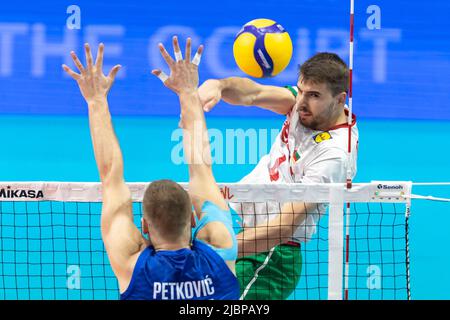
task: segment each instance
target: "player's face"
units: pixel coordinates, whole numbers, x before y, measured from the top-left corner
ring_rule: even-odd
[[[301,77],[297,85],[299,90],[296,100],[296,110],[299,114],[299,119],[304,126],[316,130],[326,130],[330,127],[330,123],[334,120],[338,111],[338,98],[333,96],[331,91],[325,83],[314,83],[310,81],[304,82]]]

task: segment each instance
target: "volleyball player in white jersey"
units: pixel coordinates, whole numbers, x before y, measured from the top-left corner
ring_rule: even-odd
[[[349,80],[348,66],[334,53],[318,53],[300,66],[300,75],[296,87],[285,87],[265,86],[248,79],[235,77],[219,80],[208,80],[198,89],[205,110],[210,111],[221,99],[233,105],[258,106],[286,116],[286,120],[268,155],[262,157],[256,167],[239,182],[244,183],[273,183],[286,182],[309,183],[333,183],[346,182],[348,145],[348,110],[345,105]],[[244,220],[244,231],[238,235],[240,259],[236,262],[236,271],[240,282],[242,299],[286,299],[295,288],[300,278],[302,261],[299,243],[308,241],[314,233],[320,214],[325,213],[325,206],[309,203],[294,203],[284,204],[280,211],[278,203],[263,204],[249,204],[239,207]],[[350,127],[352,136],[352,148],[350,168],[353,178],[356,173],[358,134],[356,118],[353,114]]]

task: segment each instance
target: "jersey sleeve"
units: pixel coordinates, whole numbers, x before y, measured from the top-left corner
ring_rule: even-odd
[[[202,212],[204,212],[204,216],[198,221],[196,227],[194,227],[192,231],[192,235],[193,239],[196,239],[198,232],[210,222],[218,222],[222,223],[227,229],[232,239],[232,247],[228,248],[218,248],[208,244],[220,257],[227,261],[233,261],[237,259],[238,250],[236,237],[236,233],[240,232],[242,224],[242,220],[235,210],[230,207],[227,211],[221,209],[213,203],[208,201],[205,201],[202,207]]]
[[[289,90],[293,95],[295,97],[297,97],[298,93],[298,89],[297,86],[294,86],[288,85],[284,87]]]

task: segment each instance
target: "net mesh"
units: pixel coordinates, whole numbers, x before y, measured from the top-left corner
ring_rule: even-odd
[[[119,293],[117,281],[112,271],[101,239],[100,226],[101,203],[97,201],[49,201],[45,199],[41,201],[15,201],[0,199],[0,299],[119,299]],[[408,299],[410,295],[408,264],[408,215],[405,215],[407,203],[370,202],[374,199],[368,198],[366,203],[356,202],[351,204],[349,247],[349,270],[348,285],[349,299]],[[300,281],[286,281],[282,290],[289,299],[328,299],[329,255],[329,243],[328,210],[321,217],[310,240],[300,244],[301,262],[292,260],[281,254],[278,263],[289,274],[300,274]],[[140,219],[142,214],[141,203],[137,201],[132,204],[136,226],[140,226]],[[260,271],[257,279],[272,282],[277,275],[269,268],[268,272]],[[275,294],[276,288],[269,286],[264,288],[263,296]],[[235,196],[232,202],[240,204]],[[347,252],[343,251],[344,261]],[[282,200],[282,193],[277,197]]]
[[[408,217],[405,213],[407,208],[406,204],[396,203],[352,203],[350,211],[349,258],[349,280],[348,285],[349,299],[378,300],[410,299],[409,276],[409,251],[407,237],[409,229],[408,224]],[[319,300],[328,298],[328,259],[329,247],[328,210],[321,217],[316,225],[308,225],[304,227],[313,227],[316,231],[308,241],[302,241],[300,247],[302,261],[296,264],[291,260],[280,261],[280,268],[284,268],[287,273],[296,274],[295,269],[300,270],[300,281],[293,287],[284,288],[291,291],[289,299],[302,300]],[[259,272],[257,280],[270,282],[274,275],[269,272]],[[261,290],[259,297],[264,297],[271,294]],[[276,257],[283,260],[283,254]],[[258,298],[258,291],[252,296]]]
[[[112,271],[101,239],[100,226],[101,203],[62,202],[45,201],[41,202],[0,202],[1,227],[0,244],[0,299],[118,299],[118,287],[116,279]],[[135,208],[140,208],[138,203]]]

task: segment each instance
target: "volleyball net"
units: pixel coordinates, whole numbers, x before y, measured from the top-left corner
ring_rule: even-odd
[[[348,299],[407,299],[411,297],[410,287],[408,234],[412,184],[408,182],[374,182],[355,185],[349,191],[344,184],[271,184],[267,185],[219,184],[226,200],[244,215],[244,221],[248,220],[248,214],[256,221],[261,217],[276,213],[273,208],[288,202],[314,203],[317,209],[306,213],[321,219],[304,219],[312,231],[302,239],[297,237],[293,240],[300,241],[301,264],[291,266],[293,271],[300,269],[300,280],[294,288],[285,288],[292,291],[288,299],[343,299],[348,292]],[[101,185],[97,183],[1,183],[0,184],[0,299],[119,299],[118,285],[110,266],[101,238],[100,225],[101,203]],[[147,183],[129,183],[132,194],[135,224],[139,227],[142,214],[141,202]],[[349,235],[345,234],[345,206],[350,203]]]

